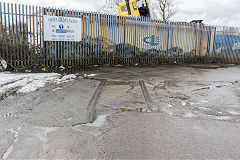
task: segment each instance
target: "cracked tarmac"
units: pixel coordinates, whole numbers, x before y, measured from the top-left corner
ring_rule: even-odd
[[[213,69],[208,65],[207,67],[179,66],[124,67],[95,68],[94,74],[99,75],[95,78],[79,79],[64,84],[54,85],[50,84],[32,93],[11,95],[5,99],[0,101],[0,158],[5,159],[240,159],[240,66],[233,66],[226,68],[217,68],[215,64]],[[88,71],[78,73],[80,75],[88,74]]]

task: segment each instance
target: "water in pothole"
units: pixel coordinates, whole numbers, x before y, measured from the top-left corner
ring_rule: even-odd
[[[204,83],[194,82],[172,81],[152,82],[146,83],[149,93],[155,104],[158,107],[159,111],[170,115],[191,118],[207,118],[219,120],[232,120],[239,121],[240,119],[239,97],[237,93],[240,92],[233,86],[236,85],[231,83],[225,82],[219,82],[217,83],[207,82]],[[219,87],[207,87],[209,86],[221,86]],[[201,89],[195,89],[197,88],[203,88]],[[185,84],[188,83],[188,85]]]

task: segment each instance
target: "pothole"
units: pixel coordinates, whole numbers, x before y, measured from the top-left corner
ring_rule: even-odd
[[[168,80],[164,82],[165,84],[165,86],[172,87],[178,87],[177,82],[176,80]]]
[[[99,104],[102,106],[111,106],[112,109],[116,110],[119,108],[127,108],[126,110],[130,111],[135,110],[138,108],[146,108],[145,100],[144,99],[140,85],[139,81],[113,81],[109,80],[104,84],[103,91],[100,96],[99,100]]]
[[[117,85],[115,86],[119,85],[117,86],[125,85],[129,85],[131,87],[135,87],[140,85],[139,82],[140,81],[108,81],[110,80],[106,81],[105,86],[112,86]]]

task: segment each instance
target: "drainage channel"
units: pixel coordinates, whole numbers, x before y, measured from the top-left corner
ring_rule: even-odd
[[[143,96],[144,96],[145,101],[149,110],[152,111],[156,111],[155,107],[153,106],[155,106],[152,99],[151,98],[148,91],[144,81],[142,80],[140,80],[139,83],[141,87]]]
[[[101,80],[101,82],[96,90],[89,103],[87,107],[87,112],[90,124],[91,123],[93,123],[96,118],[96,105],[100,95],[102,91],[104,84],[105,86],[106,80]]]
[[[144,81],[143,80],[135,81],[118,81],[102,79],[97,79],[100,80],[101,80],[101,82],[96,90],[89,103],[87,107],[87,112],[89,120],[90,123],[94,122],[96,118],[96,106],[98,102],[100,96],[103,91],[104,87],[109,86],[115,86],[127,85],[133,88],[137,86],[141,86],[141,90],[147,109],[140,108],[134,109],[122,108],[118,108],[116,109],[120,112],[157,112],[158,110],[153,101],[151,98]]]

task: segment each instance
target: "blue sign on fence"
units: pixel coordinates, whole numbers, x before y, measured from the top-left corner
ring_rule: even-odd
[[[61,23],[61,25],[59,25],[59,29],[56,29],[56,33],[68,33],[68,30],[64,29],[64,27]]]
[[[80,18],[64,17],[56,16],[52,16],[44,15],[44,31],[43,29],[44,35],[44,41],[81,41],[82,33],[82,19]]]
[[[215,42],[216,52],[220,52],[219,53],[223,50],[233,51],[237,51],[240,50],[240,36],[238,35],[217,35],[215,38]]]
[[[152,46],[159,45],[160,43],[160,38],[154,35],[149,35],[151,36],[148,35],[143,37],[142,38],[142,42],[147,45]]]

